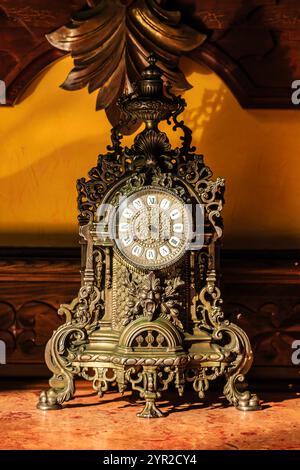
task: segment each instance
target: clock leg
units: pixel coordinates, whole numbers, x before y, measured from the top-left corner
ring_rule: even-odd
[[[247,334],[239,327],[232,323],[229,324],[220,328],[231,336],[230,346],[227,347],[227,351],[232,353],[236,356],[227,367],[225,374],[227,381],[224,388],[224,394],[228,401],[238,409],[242,411],[254,411],[262,409],[257,395],[250,392],[243,387],[245,383],[245,376],[250,369],[253,361],[253,355]]]
[[[156,392],[152,392],[146,391],[144,395],[144,397],[146,401],[144,408],[140,413],[136,413],[138,417],[147,418],[156,418],[163,417],[164,415],[157,407],[155,401],[157,397],[158,394]]]
[[[61,373],[58,375],[54,374],[50,381],[49,380],[50,388],[47,390],[41,392],[38,403],[37,404],[37,408],[44,411],[49,410],[57,410],[62,408],[62,403],[71,399],[75,391],[74,380],[73,376],[71,374]]]
[[[250,369],[253,361],[253,355],[249,339],[247,335],[240,327],[226,319],[224,321],[224,314],[222,308],[222,302],[220,289],[216,285],[216,272],[214,268],[207,271],[206,284],[200,293],[199,297],[201,302],[200,307],[201,320],[202,326],[213,329],[211,336],[216,346],[219,346],[228,362],[225,366],[224,374],[227,380],[224,390],[224,394],[228,401],[238,409],[244,411],[259,410],[261,407],[257,396],[242,388],[246,375]],[[203,386],[201,381],[199,381],[199,386]],[[223,345],[220,344],[220,340],[223,340]],[[213,261],[213,253],[211,256]],[[203,311],[207,313],[203,315]]]
[[[261,409],[260,401],[257,395],[253,394],[249,391],[240,391],[237,382],[240,381],[243,376],[237,375],[235,376],[227,376],[228,380],[224,388],[224,394],[228,401],[235,406],[238,410],[243,411],[256,411]]]
[[[136,372],[134,368],[128,369],[126,373],[127,379],[131,384],[133,390],[139,391],[141,398],[145,398],[146,402],[144,408],[137,416],[143,418],[157,418],[165,416],[158,408],[155,403],[157,398],[160,398],[161,394],[158,390],[158,385],[157,366],[143,366],[142,372]]]
[[[37,406],[38,409],[43,410],[56,410],[62,408],[61,404],[65,401],[70,400],[75,392],[74,379],[74,374],[75,370],[70,366],[66,365],[68,364],[67,358],[64,355],[64,344],[63,340],[70,334],[72,333],[72,327],[69,325],[63,325],[55,331],[51,339],[48,341],[45,352],[45,360],[48,367],[53,374],[52,378],[49,381],[50,389],[41,392]]]
[[[48,367],[53,374],[49,382],[51,389],[41,393],[37,407],[42,410],[51,410],[60,408],[62,403],[71,399],[75,391],[74,380],[74,376],[80,374],[80,367],[72,362],[81,348],[86,344],[88,336],[88,331],[92,331],[97,325],[99,311],[100,291],[95,285],[87,283],[80,288],[78,296],[69,304],[65,304],[61,305],[58,313],[66,315],[66,323],[60,326],[53,334],[46,347],[45,354],[45,360]],[[88,277],[90,271],[84,273]]]

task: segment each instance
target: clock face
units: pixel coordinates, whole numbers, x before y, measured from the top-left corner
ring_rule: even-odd
[[[146,269],[160,269],[169,265],[175,262],[182,257],[187,248],[191,231],[191,224],[189,212],[183,201],[173,194],[163,189],[153,187],[149,187],[140,190],[132,194],[121,202],[115,215],[116,239],[117,248],[120,254],[133,265]]]

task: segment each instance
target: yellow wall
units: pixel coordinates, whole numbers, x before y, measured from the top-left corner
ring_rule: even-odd
[[[77,243],[76,202],[75,180],[85,174],[96,163],[98,153],[104,152],[109,136],[110,126],[103,111],[94,112],[96,95],[88,95],[87,91],[67,92],[59,88],[72,65],[70,58],[65,58],[48,68],[28,89],[19,104],[13,108],[0,108],[0,132],[1,144],[0,173],[0,245],[70,246]],[[213,169],[215,175],[226,177],[225,233],[224,246],[230,248],[300,248],[300,111],[243,110],[227,88],[217,76],[206,69],[184,59],[181,64],[194,88],[184,94],[189,106],[184,115],[187,123],[193,130],[195,143],[200,153],[204,153],[208,165]],[[130,138],[125,138],[126,143],[130,144]]]

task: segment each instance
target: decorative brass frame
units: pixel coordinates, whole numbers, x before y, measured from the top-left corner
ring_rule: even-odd
[[[209,382],[221,376],[226,376],[224,395],[231,404],[243,411],[260,409],[258,397],[240,387],[252,363],[253,357],[248,337],[242,329],[223,317],[221,293],[217,283],[216,260],[217,245],[222,233],[221,209],[223,205],[224,182],[223,178],[211,179],[212,173],[191,145],[191,131],[178,117],[185,107],[185,101],[171,92],[169,87],[164,87],[155,57],[149,56],[149,66],[142,72],[142,79],[131,94],[122,96],[118,103],[127,120],[143,120],[146,126],[136,137],[131,148],[122,148],[119,130],[124,123],[112,129],[112,143],[108,148],[108,153],[99,157],[98,165],[90,170],[88,180],[82,178],[77,182],[80,231],[82,242],[82,285],[77,296],[70,305],[62,305],[57,313],[66,317],[65,323],[55,331],[46,348],[46,362],[53,375],[50,381],[50,390],[42,392],[38,405],[41,410],[57,409],[74,395],[74,377],[79,375],[90,382],[101,397],[110,385],[117,384],[121,394],[129,387],[138,391],[146,403],[139,417],[162,417],[156,401],[172,382],[181,396],[185,385],[190,382],[201,399],[209,387]],[[195,250],[187,252],[180,262],[168,268],[149,273],[135,268],[116,255],[114,243],[109,237],[104,224],[102,232],[97,231],[97,209],[102,202],[117,204],[118,196],[149,185],[166,188],[187,202],[203,204],[205,215],[204,245]],[[172,149],[166,134],[158,129],[157,124],[162,118],[173,124],[173,130],[182,129],[182,146]]]

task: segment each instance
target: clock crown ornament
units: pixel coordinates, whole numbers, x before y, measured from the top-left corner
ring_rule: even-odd
[[[163,83],[161,78],[163,74],[162,70],[156,65],[157,60],[156,59],[155,54],[151,53],[147,60],[148,60],[149,64],[143,71],[141,75],[142,79],[140,82],[140,95],[143,97],[153,97],[159,96],[163,94]]]
[[[107,148],[107,153],[100,155],[96,166],[89,171],[89,178],[80,178],[77,183],[81,250],[81,285],[77,297],[69,304],[62,304],[57,312],[65,317],[65,323],[54,332],[47,345],[45,355],[46,362],[53,375],[50,381],[50,389],[41,393],[38,408],[44,410],[57,410],[75,394],[75,378],[80,377],[90,381],[100,397],[111,387],[117,386],[121,394],[127,389],[137,390],[145,401],[145,407],[138,415],[146,419],[164,416],[157,406],[157,401],[172,382],[180,397],[190,385],[202,400],[209,387],[210,382],[221,376],[225,379],[224,394],[227,400],[238,409],[248,411],[260,409],[258,397],[241,386],[253,360],[249,339],[242,329],[225,317],[222,307],[217,258],[223,226],[221,214],[224,201],[224,180],[220,178],[212,179],[212,173],[192,144],[192,132],[178,117],[186,105],[183,98],[172,93],[169,86],[164,84],[155,56],[151,54],[140,81],[136,84],[132,93],[121,96],[118,103],[123,114],[122,120],[111,130],[111,143]],[[144,121],[145,127],[135,138],[131,147],[123,147],[121,129],[130,121]],[[166,119],[174,131],[181,130],[181,145],[173,149],[165,132],[159,131],[157,123]]]
[[[163,72],[156,64],[157,60],[153,52],[148,58],[149,65],[144,70],[142,73],[142,78],[139,82],[134,84],[134,92],[128,95],[121,95],[117,103],[121,110],[131,117],[145,122],[148,129],[149,128],[156,128],[157,123],[170,117],[172,113],[179,107],[179,102],[171,96],[167,97],[165,92],[172,87],[169,85],[164,86],[164,83],[162,79]]]

